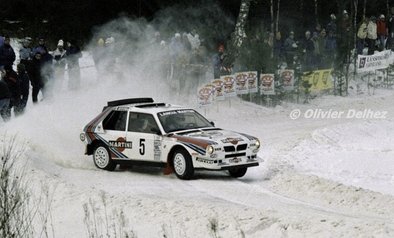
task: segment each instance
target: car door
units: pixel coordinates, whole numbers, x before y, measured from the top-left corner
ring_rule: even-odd
[[[126,134],[127,140],[132,142],[132,148],[126,149],[126,155],[130,158],[135,160],[139,160],[153,162],[155,161],[160,162],[161,158],[161,147],[162,137],[158,126],[156,121],[153,116],[153,115],[145,113],[129,112],[128,124],[128,128]]]
[[[114,159],[126,159],[124,152],[127,147],[131,145],[126,141],[126,133],[127,111],[115,110],[108,114],[108,115],[103,121],[102,125],[105,133],[99,135],[101,139],[108,147],[111,153],[111,157]]]

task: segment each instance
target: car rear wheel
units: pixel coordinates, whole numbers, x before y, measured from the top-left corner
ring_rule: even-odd
[[[112,159],[110,155],[110,153],[107,147],[103,145],[98,145],[94,150],[93,155],[93,159],[94,163],[98,168],[110,171],[112,171],[115,169],[116,165],[116,164]]]
[[[230,169],[228,170],[231,177],[237,178],[242,177],[246,174],[247,170],[247,168],[233,168],[235,169]]]
[[[194,169],[191,158],[190,154],[186,151],[181,149],[179,149],[174,152],[172,160],[174,169],[174,171],[177,177],[181,179],[187,180],[192,178],[194,174]]]

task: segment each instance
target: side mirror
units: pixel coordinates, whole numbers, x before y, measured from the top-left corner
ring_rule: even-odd
[[[215,123],[212,121],[210,121],[210,124],[215,127]]]

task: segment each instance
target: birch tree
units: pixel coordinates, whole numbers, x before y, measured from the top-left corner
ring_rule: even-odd
[[[228,46],[227,56],[224,60],[224,65],[231,67],[239,54],[239,50],[241,47],[246,36],[245,27],[249,13],[250,6],[251,4],[251,0],[241,0],[240,10],[235,27],[235,29],[232,35],[229,47]]]

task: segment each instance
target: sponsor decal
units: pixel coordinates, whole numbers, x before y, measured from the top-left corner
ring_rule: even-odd
[[[176,110],[164,112],[160,112],[159,115],[160,116],[174,115],[177,114],[190,113],[194,113],[195,111],[191,109],[184,109],[180,110]]]
[[[214,161],[212,160],[200,158],[196,158],[196,161],[203,163],[212,164],[214,164]]]
[[[234,145],[239,144],[237,143],[244,140],[241,138],[227,138],[222,140],[221,139],[222,143],[230,143]]]
[[[132,149],[132,142],[130,141],[126,141],[125,138],[121,137],[114,141],[109,141],[109,146],[111,147],[115,147],[119,152],[123,152],[126,148],[131,149]]]
[[[232,163],[237,163],[242,162],[242,159],[237,157],[236,158],[230,159],[229,162]]]

